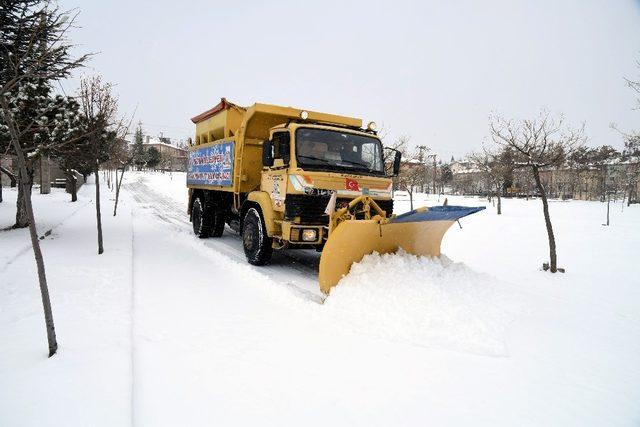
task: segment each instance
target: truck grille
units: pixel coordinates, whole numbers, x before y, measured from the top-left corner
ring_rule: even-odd
[[[285,220],[292,220],[296,217],[300,217],[303,224],[317,224],[328,225],[328,216],[324,212],[331,196],[292,195],[286,195],[285,204]],[[393,200],[376,200],[376,203],[390,216],[393,211]],[[336,204],[338,208],[342,203],[347,203],[353,199],[342,198],[338,198]]]

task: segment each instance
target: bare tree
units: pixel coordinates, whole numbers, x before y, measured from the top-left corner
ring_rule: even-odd
[[[113,216],[116,216],[119,199],[120,191],[124,175],[126,169],[133,164],[134,159],[132,154],[127,145],[125,138],[128,134],[135,112],[134,112],[126,128],[122,127],[122,137],[118,138],[119,142],[114,146],[112,161],[111,161],[115,168],[115,190],[116,190]],[[118,178],[118,171],[120,171],[120,175]]]
[[[591,148],[582,145],[572,152],[567,158],[567,165],[571,174],[570,183],[570,190],[571,194],[574,199],[577,192],[581,199],[584,195],[585,191],[586,179],[583,184],[586,173],[594,169],[591,163]],[[576,186],[578,189],[576,192]]]
[[[100,76],[93,76],[81,79],[78,98],[80,102],[84,128],[87,136],[84,142],[87,150],[93,155],[93,167],[95,179],[96,197],[96,221],[98,237],[98,254],[104,253],[100,200],[100,181],[99,170],[101,163],[107,162],[116,149],[118,142],[118,134],[123,127],[123,119],[117,117],[118,99],[112,94],[112,84],[104,82]]]
[[[496,196],[497,200],[497,214],[502,215],[502,193],[505,184],[513,170],[513,159],[510,150],[506,148],[499,152],[494,152],[484,146],[482,152],[469,154],[469,160],[481,173],[488,185],[488,193]]]
[[[391,149],[399,151],[402,155],[402,164],[400,172],[398,176],[394,178],[393,187],[407,192],[409,196],[411,210],[413,210],[413,199],[416,189],[423,188],[426,180],[427,169],[424,163],[424,151],[429,149],[425,146],[421,146],[412,151],[408,146],[410,138],[406,136],[401,136],[391,144],[386,146]],[[385,159],[385,164],[388,170],[391,167],[393,156],[391,156],[392,151],[388,150]]]
[[[628,86],[633,90],[639,94],[640,94],[640,80],[633,80],[626,78],[625,79],[625,80]],[[637,100],[637,108],[640,109],[640,96]],[[640,61],[635,62],[640,70]]]
[[[540,169],[561,165],[570,154],[584,142],[584,126],[576,130],[565,126],[563,118],[555,119],[545,112],[541,112],[539,116],[530,120],[525,119],[520,121],[508,120],[498,116],[493,116],[490,121],[491,134],[494,142],[499,145],[513,150],[516,167],[528,168],[532,172],[538,192],[542,200],[546,228],[548,237],[550,262],[549,268],[552,273],[558,271],[557,263],[556,242],[550,216],[547,197],[547,193],[540,176]]]
[[[632,202],[635,190],[640,179],[640,133],[632,132],[628,134],[624,134],[625,146],[622,156],[623,161],[628,162],[627,171],[627,184],[628,188],[627,205],[629,206]],[[635,80],[625,79],[629,87],[640,94],[640,80]],[[640,109],[640,97],[637,98],[637,108]],[[640,60],[637,64],[640,70]],[[638,196],[636,193],[635,195],[636,199]]]
[[[628,135],[625,135],[625,147],[622,153],[622,159],[626,164],[625,173],[626,177],[627,197],[627,207],[631,204],[633,200],[638,198],[638,194],[636,194],[636,189],[640,180],[640,134],[632,134]]]
[[[420,151],[418,150],[412,152],[407,149],[406,145],[402,145],[400,150],[403,158],[402,167],[397,181],[400,189],[405,191],[408,193],[410,202],[410,209],[414,210],[414,195],[416,190],[424,187],[427,174],[427,166],[419,159],[421,158]]]
[[[383,159],[386,175],[392,175],[393,162],[395,155],[395,151],[397,151],[404,155],[406,151],[409,140],[409,137],[405,136],[401,136],[390,144],[384,144]],[[399,186],[399,176],[394,176],[392,179],[392,197]],[[382,134],[381,139],[388,136],[388,131],[384,129],[378,132],[378,136]]]

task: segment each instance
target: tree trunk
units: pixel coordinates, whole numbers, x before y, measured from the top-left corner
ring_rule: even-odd
[[[114,209],[113,216],[116,216],[118,203],[119,199],[120,190],[125,170],[125,167],[123,166],[121,174],[119,179],[118,180],[117,169],[116,170],[116,191]]]
[[[540,179],[538,166],[534,165],[533,164],[532,169],[537,188],[540,193],[543,204],[543,209],[548,237],[549,242],[550,260],[550,269],[553,274],[557,271],[557,263],[556,244],[550,217],[545,189]]]
[[[67,180],[68,187],[70,191],[71,195],[71,202],[76,202],[77,200],[77,179],[72,170],[66,170],[65,173]]]
[[[607,214],[606,225],[609,226],[610,224],[610,201],[611,197],[610,196],[610,192],[607,196]]]
[[[71,198],[72,196],[71,202],[76,202],[77,200],[77,180],[74,175],[74,177],[72,177],[70,185],[71,185]]]
[[[16,221],[13,228],[25,228],[29,226],[29,216],[25,200],[28,196],[29,200],[31,196],[32,182],[31,183],[32,175],[27,170],[26,165],[23,172],[21,167],[18,172],[18,192],[16,204]]]
[[[94,176],[95,174],[96,200],[96,215],[97,221],[98,243],[98,254],[102,254],[104,252],[103,245],[102,226],[101,222],[100,199],[100,180],[97,162],[96,161],[95,171]]]
[[[17,181],[16,176],[7,169],[1,166],[0,167],[0,176],[2,172],[3,173],[4,173],[9,177],[10,181],[10,187],[12,188],[16,187],[17,183]]]
[[[51,194],[51,178],[50,161],[48,156],[42,156],[40,159],[40,194]]]
[[[501,215],[502,211],[501,210],[501,200],[500,187],[498,184],[497,197],[497,214],[500,215]]]
[[[23,191],[23,202],[27,215],[31,241],[37,268],[41,297],[43,305],[49,352],[49,357],[53,356],[56,352],[58,347],[48,289],[44,262],[38,238],[31,200],[31,186],[29,180],[21,180],[20,185]],[[26,161],[19,142],[18,133],[14,126],[13,118],[9,114],[9,106],[4,96],[0,96],[1,111],[6,125],[8,126],[12,144],[18,160],[19,171],[19,175],[28,176]]]
[[[413,210],[413,193],[412,191],[408,191],[409,196],[410,200],[410,210]]]

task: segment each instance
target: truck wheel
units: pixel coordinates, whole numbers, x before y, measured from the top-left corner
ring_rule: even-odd
[[[224,231],[225,227],[225,216],[223,211],[214,211],[212,214],[213,220],[212,237],[221,237]]]
[[[246,212],[243,223],[242,234],[244,251],[248,262],[253,265],[264,265],[270,262],[272,254],[272,239],[267,234],[266,227],[259,211],[255,208],[251,207]]]
[[[199,197],[194,200],[192,208],[192,222],[194,234],[200,238],[206,238],[211,236],[213,229],[213,215],[207,211],[201,197]]]

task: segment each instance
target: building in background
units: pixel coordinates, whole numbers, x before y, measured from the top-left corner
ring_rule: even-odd
[[[152,147],[156,148],[160,152],[162,159],[157,168],[168,171],[187,171],[187,165],[188,153],[186,149],[172,144],[171,139],[161,135],[158,137],[152,137],[147,135],[143,144],[146,150]]]
[[[452,175],[451,189],[453,194],[468,195],[486,195],[488,188],[486,181],[479,169],[470,162],[462,161],[454,161],[449,165]]]

